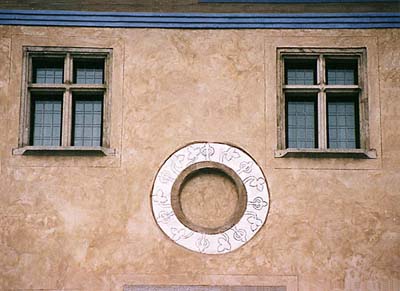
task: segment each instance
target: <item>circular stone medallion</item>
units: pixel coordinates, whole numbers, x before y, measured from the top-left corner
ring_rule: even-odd
[[[236,147],[227,144],[202,142],[190,144],[178,150],[169,157],[160,168],[154,182],[151,199],[153,214],[157,223],[164,233],[176,243],[192,251],[208,254],[220,254],[230,252],[242,246],[257,233],[265,222],[269,208],[269,195],[266,180],[259,166],[247,153]],[[193,174],[201,175],[203,170],[211,170],[220,172],[228,177],[235,185],[238,197],[234,213],[225,224],[219,227],[210,228],[195,225],[185,216],[180,203],[180,195],[183,185]]]

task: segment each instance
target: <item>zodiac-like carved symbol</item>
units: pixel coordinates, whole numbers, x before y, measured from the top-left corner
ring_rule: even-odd
[[[243,182],[244,184],[249,183],[249,184],[251,187],[255,187],[259,192],[262,192],[264,188],[265,182],[264,178],[260,177],[258,178],[254,176],[250,176],[246,178],[245,178]]]
[[[210,246],[210,242],[206,237],[204,234],[196,241],[196,247],[198,248],[199,252],[203,252],[202,253]]]
[[[242,161],[244,162],[241,162],[238,171],[237,169],[237,174],[241,174],[242,172],[246,173],[250,173],[252,170],[253,162],[251,161],[245,162],[247,161]]]
[[[173,172],[178,175],[184,167],[183,160],[184,162],[185,156],[183,155],[175,155],[171,157],[171,162],[170,167]]]
[[[261,198],[263,197],[257,197],[252,200],[254,201],[250,201],[248,204],[253,206],[253,208],[257,210],[261,210],[263,208],[268,206],[268,203]]]
[[[230,160],[238,158],[240,157],[240,153],[234,148],[230,147],[230,148],[222,153],[220,158],[221,162],[224,162],[224,160],[228,161],[232,161]]]
[[[176,181],[175,180],[175,179],[171,174],[171,173],[167,171],[164,171],[159,174],[159,178],[161,183],[166,184],[172,182]]]
[[[249,222],[251,230],[254,232],[255,231],[261,226],[263,222],[262,220],[258,218],[256,213],[252,212],[248,211],[250,212],[246,212],[245,215],[250,216],[247,219],[248,223]]]
[[[171,218],[175,215],[173,211],[168,212],[166,211],[161,211],[157,217],[156,219],[158,223],[161,223],[168,224]]]
[[[217,250],[220,254],[221,253],[225,251],[230,251],[231,249],[231,245],[229,240],[229,236],[225,233],[224,234],[223,232],[222,237],[218,238],[218,245]]]
[[[200,154],[200,147],[189,146],[187,149],[188,154],[187,156],[187,160],[188,158],[189,162],[187,166],[195,162]]]
[[[186,239],[192,236],[195,233],[192,231],[188,231],[188,232],[184,229],[171,228],[172,237],[171,238],[176,242],[182,239]]]
[[[207,159],[205,160],[210,160],[210,157],[214,155],[215,151],[215,150],[212,146],[207,143],[208,144],[206,144],[202,147],[200,151],[202,155]]]
[[[168,203],[168,199],[167,197],[161,189],[158,189],[156,193],[152,195],[152,200],[154,203],[159,205],[164,208],[170,208],[170,204]]]
[[[242,229],[239,229],[235,227],[233,229],[232,227],[233,233],[234,231],[233,238],[238,241],[245,242],[247,241],[247,234],[246,230]]]

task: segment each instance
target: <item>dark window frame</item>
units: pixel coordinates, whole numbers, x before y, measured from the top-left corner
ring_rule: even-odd
[[[351,58],[341,57],[343,58],[331,58],[327,57],[325,60],[326,65],[325,68],[325,76],[326,84],[329,85],[358,85],[359,77],[358,67],[357,59]],[[354,84],[329,84],[329,79],[328,77],[329,69],[349,69],[349,68],[354,70],[353,76],[354,82]]]
[[[100,60],[101,63],[99,67],[103,67],[102,82],[101,84],[104,84],[105,78],[105,74],[104,70],[105,66],[105,62],[104,58],[100,57],[84,57],[74,56],[73,65],[73,78],[72,80],[74,84],[99,84],[97,83],[78,83],[77,78],[77,64],[80,63],[88,64],[93,63],[95,64],[97,62],[96,61]],[[97,65],[99,65],[100,64],[96,64]]]
[[[285,80],[284,78],[285,85],[289,85],[288,70],[291,69],[295,68],[306,69],[315,68],[316,70],[317,58],[313,57],[310,58],[285,58],[284,61],[284,68]],[[316,85],[317,83],[317,71],[313,69],[313,83],[311,84],[303,84],[306,85]]]
[[[43,63],[47,65],[47,66],[44,67],[52,67],[48,64],[54,64],[58,62],[61,67],[62,71],[62,77],[60,78],[63,78],[65,72],[64,63],[65,61],[63,56],[45,56],[47,57],[39,56],[36,56],[32,57],[32,69],[31,67],[32,73],[32,78],[31,82],[36,84],[47,84],[38,82],[37,79],[38,78],[37,74],[37,70],[39,65],[35,63],[38,62],[43,64]],[[54,82],[50,83],[47,83],[48,84],[62,84],[63,82],[58,83]]]
[[[292,48],[285,47],[281,48],[277,48],[277,88],[278,92],[277,97],[277,146],[274,157],[345,157],[376,158],[376,152],[370,149],[369,144],[369,133],[367,75],[367,56],[365,48]],[[290,94],[303,93],[313,93],[318,95],[318,148],[313,149],[309,148],[287,148],[287,129],[286,94]],[[356,148],[328,148],[327,94],[339,94],[357,94],[358,98],[358,141]],[[317,70],[317,83],[313,85],[288,85],[286,81],[285,60],[290,59],[309,59],[312,58],[317,59],[316,72]],[[346,62],[348,60],[357,60],[357,80],[356,84],[346,85],[327,85],[326,60],[341,60]]]
[[[14,154],[23,154],[28,151],[30,152],[39,151],[41,152],[49,150],[50,155],[52,150],[56,150],[57,154],[61,151],[91,151],[89,150],[99,151],[106,155],[115,153],[110,147],[111,108],[112,49],[94,48],[56,47],[28,47],[23,47],[23,65],[20,128],[18,143],[18,150],[13,151]],[[102,109],[102,116],[101,145],[93,147],[74,146],[72,140],[73,130],[72,109],[73,104],[72,95],[80,92],[98,94],[102,94],[103,98]],[[33,108],[34,101],[32,96],[35,94],[46,94],[46,92],[62,92],[63,97],[62,104],[62,109],[61,142],[60,146],[50,146],[33,145],[33,126],[32,122],[34,113]],[[103,84],[80,84],[74,83],[73,59],[85,60],[102,59],[104,63],[103,76]],[[33,64],[34,60],[53,60],[64,59],[63,76],[63,83],[38,83],[33,79],[34,75],[34,69]]]

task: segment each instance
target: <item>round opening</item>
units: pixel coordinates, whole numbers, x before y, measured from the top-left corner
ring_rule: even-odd
[[[194,231],[210,234],[222,233],[237,223],[243,215],[246,208],[247,201],[247,197],[244,186],[239,176],[231,169],[222,164],[213,162],[202,162],[191,165],[187,168],[179,175],[174,184],[172,189],[171,196],[172,207],[178,219],[186,226]]]

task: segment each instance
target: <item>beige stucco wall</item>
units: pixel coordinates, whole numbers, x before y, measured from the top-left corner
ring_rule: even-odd
[[[291,290],[400,290],[400,30],[180,30],[11,27],[2,26],[0,33],[0,289],[101,290],[121,290],[124,284],[245,284],[285,285]],[[150,194],[154,177],[160,165],[176,149],[190,142],[200,140],[234,143],[249,152],[263,168],[269,185],[271,204],[267,222],[253,240],[235,252],[223,255],[203,255],[186,250],[167,239],[157,226],[151,214]],[[333,159],[273,158],[277,143],[276,130],[276,47],[367,47],[368,82],[371,146],[377,150],[378,159]],[[94,47],[113,48],[111,146],[117,150],[117,155],[108,157],[13,156],[12,151],[18,144],[19,117],[23,45]]]

